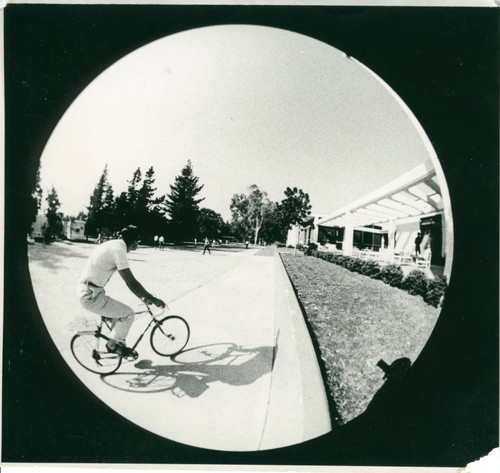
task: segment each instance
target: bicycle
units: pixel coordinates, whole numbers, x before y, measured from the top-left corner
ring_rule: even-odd
[[[123,360],[132,361],[138,359],[138,354],[135,350],[149,328],[153,325],[150,337],[150,344],[155,353],[161,356],[173,357],[181,352],[187,344],[190,336],[190,329],[188,323],[181,317],[177,315],[169,315],[161,319],[157,318],[164,313],[165,309],[160,309],[160,312],[153,313],[150,306],[145,302],[146,309],[134,313],[138,315],[148,313],[151,319],[144,330],[140,334],[132,347],[133,355],[125,356],[114,353],[108,353],[106,343],[110,338],[102,333],[104,325],[111,332],[113,319],[101,317],[96,329],[91,331],[79,331],[72,338],[70,344],[71,352],[78,363],[91,372],[103,375],[113,373],[118,370]]]

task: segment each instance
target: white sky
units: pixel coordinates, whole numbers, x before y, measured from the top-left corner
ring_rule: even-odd
[[[366,70],[339,51],[314,39],[287,31],[267,27],[227,25],[195,29],[158,40],[124,57],[95,79],[74,102],[58,124],[42,155],[41,179],[45,197],[50,186],[55,185],[65,214],[74,215],[84,209],[106,163],[115,195],[125,190],[135,168],[140,167],[143,173],[152,165],[155,170],[157,195],[165,195],[189,158],[204,188],[200,196],[207,198],[200,205],[218,211],[226,219],[230,218],[229,203],[233,194],[244,192],[249,185],[256,184],[275,201],[282,201],[286,186],[296,186],[309,193],[314,213],[328,213],[374,190],[429,158],[423,141],[409,117],[388,90]]]

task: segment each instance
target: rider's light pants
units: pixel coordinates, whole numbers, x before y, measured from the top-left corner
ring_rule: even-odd
[[[92,286],[87,283],[79,283],[77,291],[77,296],[81,304],[86,310],[104,317],[113,319],[112,324],[112,330],[109,338],[125,343],[126,338],[134,319],[134,312],[132,308],[106,295],[104,288],[100,287]]]

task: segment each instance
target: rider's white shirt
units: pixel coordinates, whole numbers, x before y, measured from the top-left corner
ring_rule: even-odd
[[[79,281],[89,281],[98,286],[105,286],[115,271],[129,268],[127,256],[127,250],[125,242],[121,239],[111,240],[100,245],[94,251],[87,261]]]

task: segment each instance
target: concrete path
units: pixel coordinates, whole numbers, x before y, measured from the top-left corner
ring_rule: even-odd
[[[160,357],[151,350],[148,333],[138,347],[139,359],[133,363],[124,364],[117,373],[103,378],[88,372],[75,362],[69,350],[69,341],[75,330],[93,326],[93,318],[80,309],[75,298],[75,284],[86,258],[96,246],[90,244],[56,243],[44,248],[40,245],[29,245],[30,271],[38,304],[50,334],[65,360],[86,386],[104,402],[127,419],[152,432],[175,441],[198,447],[231,451],[254,451],[293,445],[328,433],[331,429],[327,400],[316,357],[296,299],[278,255],[253,249],[236,251],[221,248],[203,256],[200,251],[185,251],[168,248],[164,251],[143,247],[129,254],[131,269],[148,290],[169,303],[170,312],[181,315],[190,323],[191,337],[185,351],[173,359]],[[127,289],[119,276],[115,275],[107,286],[107,293],[137,308],[139,302]],[[148,319],[142,315],[135,322],[128,339],[129,343],[137,337]]]

